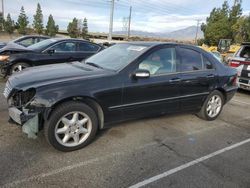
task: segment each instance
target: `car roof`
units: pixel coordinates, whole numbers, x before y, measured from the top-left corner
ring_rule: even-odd
[[[122,43],[120,44],[125,44],[138,45],[148,47],[152,47],[160,45],[175,45],[182,46],[191,47],[198,48],[199,50],[198,46],[193,45],[189,44],[178,43],[174,42],[157,42],[159,41],[154,42],[150,42],[138,41],[139,42],[135,41],[137,42],[130,42]]]
[[[69,38],[50,38],[56,41],[74,41],[87,42],[91,42],[83,39]]]

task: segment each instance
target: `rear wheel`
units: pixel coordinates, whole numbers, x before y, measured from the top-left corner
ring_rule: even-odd
[[[91,142],[94,138],[97,131],[98,124],[97,117],[93,109],[85,104],[80,102],[76,102],[72,101],[73,102],[68,102],[61,105],[56,108],[52,114],[48,121],[45,125],[45,130],[44,132],[48,142],[55,148],[61,151],[71,151],[83,148],[85,146]]]
[[[216,90],[215,90],[208,96],[202,107],[200,111],[197,115],[201,118],[209,121],[214,120],[219,116],[223,108],[224,102],[224,97],[222,93]]]
[[[11,70],[10,74],[11,74],[15,73],[20,72],[24,69],[29,67],[31,66],[27,63],[24,63],[20,62],[22,63],[18,63],[14,64],[11,68]]]

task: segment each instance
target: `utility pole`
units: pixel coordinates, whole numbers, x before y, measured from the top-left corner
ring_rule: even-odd
[[[132,10],[132,6],[130,6],[129,20],[128,27],[128,37],[127,35],[128,39],[129,41],[130,36],[131,22]]]
[[[111,0],[111,4],[110,17],[109,30],[108,41],[111,41],[112,39],[113,26],[113,22],[114,8],[115,0]]]
[[[197,25],[195,39],[195,44],[197,44],[198,31],[200,22],[202,20],[198,19],[195,21],[197,21]]]

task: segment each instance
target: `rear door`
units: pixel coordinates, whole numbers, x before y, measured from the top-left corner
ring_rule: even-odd
[[[186,110],[192,110],[199,109],[202,105],[204,100],[208,94],[212,91],[215,86],[216,78],[217,76],[215,68],[213,65],[205,55],[196,50],[191,47],[178,47],[178,53],[181,58],[181,64],[180,68],[181,74],[181,88],[180,92],[181,104],[181,109],[185,111]]]

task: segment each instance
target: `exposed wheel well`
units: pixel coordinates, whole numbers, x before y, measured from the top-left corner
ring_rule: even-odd
[[[66,102],[73,101],[79,101],[84,103],[91,107],[95,112],[97,114],[98,120],[98,125],[99,129],[103,129],[104,125],[104,115],[103,110],[100,104],[93,99],[89,97],[85,97],[80,96],[76,97],[72,97],[64,99],[56,103],[52,106],[50,111],[47,115],[47,119],[49,118],[53,110],[54,109],[59,105]]]
[[[226,103],[227,99],[226,91],[222,88],[218,88],[215,90],[217,90],[223,94],[224,99],[224,103]]]

